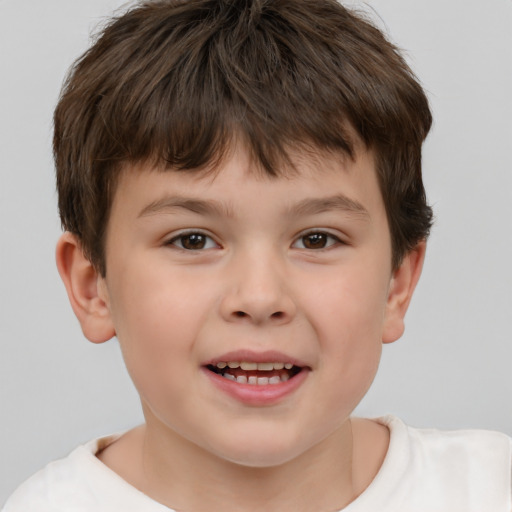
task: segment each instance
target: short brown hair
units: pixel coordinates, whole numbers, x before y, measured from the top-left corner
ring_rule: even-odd
[[[220,159],[235,136],[241,136],[266,173],[277,175],[288,159],[286,148],[303,145],[354,155],[354,134],[375,154],[379,183],[386,207],[391,234],[393,268],[399,265],[404,255],[428,235],[432,220],[432,209],[427,205],[421,174],[421,147],[432,122],[426,94],[395,47],[367,19],[344,8],[335,0],[156,0],[143,2],[110,22],[102,31],[94,44],[73,66],[67,78],[54,117],[54,149],[62,226],[79,237],[83,251],[103,276],[105,272],[104,237],[117,176],[122,164],[145,161],[179,170],[202,168]]]

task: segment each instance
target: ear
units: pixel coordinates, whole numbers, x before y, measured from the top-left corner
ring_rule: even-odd
[[[417,283],[421,274],[425,255],[426,243],[421,242],[405,256],[399,268],[394,271],[390,283],[386,307],[385,319],[382,339],[383,343],[390,343],[395,341],[401,337],[405,329],[404,318]]]
[[[102,343],[112,338],[115,333],[108,302],[108,295],[105,281],[98,273],[90,261],[84,256],[78,239],[71,233],[65,232],[58,241],[56,249],[56,261],[58,270],[67,292],[72,308],[80,323],[83,332],[87,339],[94,343]]]

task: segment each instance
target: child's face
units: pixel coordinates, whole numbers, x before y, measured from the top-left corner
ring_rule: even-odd
[[[100,285],[131,376],[141,396],[149,428],[225,459],[248,465],[265,466],[289,461],[319,444],[343,424],[368,389],[377,371],[383,339],[393,337],[390,291],[393,281],[390,234],[371,154],[361,152],[355,162],[330,156],[295,155],[299,174],[292,177],[270,178],[253,171],[247,153],[239,147],[216,175],[129,169],[121,174],[107,230],[106,261],[107,275]],[[278,363],[273,371],[210,369],[231,362]],[[245,379],[266,377],[263,385],[243,383]],[[296,365],[291,372],[278,367],[290,363]],[[223,371],[240,379],[242,384],[222,375]]]

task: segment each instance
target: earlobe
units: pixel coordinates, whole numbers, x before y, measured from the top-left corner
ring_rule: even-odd
[[[386,307],[385,319],[382,339],[383,343],[390,343],[395,341],[401,337],[405,329],[404,318],[422,270],[425,254],[426,244],[424,241],[419,243],[416,247],[405,256],[399,268],[394,271],[390,284]]]
[[[56,249],[56,261],[58,270],[67,292],[72,308],[80,323],[83,332],[87,339],[94,343],[102,343],[112,338],[116,334],[112,321],[104,279],[98,273],[89,260],[84,256],[79,242],[73,234],[65,232],[58,241]]]

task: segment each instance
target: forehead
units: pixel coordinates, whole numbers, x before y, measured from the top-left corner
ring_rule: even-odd
[[[199,199],[208,199],[212,205],[219,205],[214,210],[230,213],[235,205],[243,205],[245,200],[257,196],[262,200],[257,204],[267,209],[272,206],[293,207],[295,212],[306,214],[310,205],[308,199],[316,200],[316,211],[322,206],[335,208],[341,204],[346,210],[362,213],[383,208],[383,203],[378,184],[373,153],[359,147],[353,158],[340,152],[297,149],[288,151],[289,160],[271,176],[243,145],[236,145],[217,162],[201,169],[185,170],[170,169],[151,165],[147,162],[124,166],[120,173],[113,202],[113,211],[122,206],[137,208],[140,214],[156,213],[163,207],[185,202],[193,209],[202,210]]]

